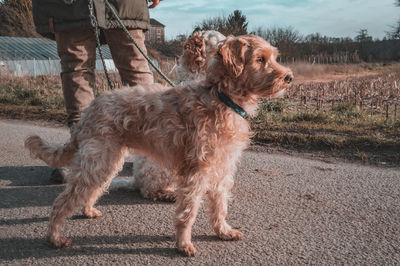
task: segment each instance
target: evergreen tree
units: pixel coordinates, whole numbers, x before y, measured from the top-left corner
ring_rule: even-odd
[[[227,28],[231,35],[237,36],[239,35],[243,35],[247,34],[247,28],[248,24],[246,16],[239,10],[235,10],[233,13],[228,16],[227,23]]]
[[[368,34],[368,30],[366,29],[361,29],[358,33],[358,34],[355,38],[356,41],[359,42],[369,42],[373,40],[372,36],[369,36]]]
[[[247,27],[248,25],[247,18],[240,10],[236,10],[227,17],[225,16],[219,16],[205,19],[194,27],[203,30],[215,30],[227,36],[230,35],[238,36],[239,35],[243,35],[247,34]]]

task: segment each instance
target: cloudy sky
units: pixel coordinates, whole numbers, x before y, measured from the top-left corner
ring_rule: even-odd
[[[285,26],[291,26],[303,34],[308,34],[318,32],[324,35],[335,37],[355,37],[360,29],[366,28],[369,34],[376,38],[382,38],[390,28],[400,17],[400,7],[394,7],[395,0],[272,0],[164,0],[155,8],[150,11],[150,15],[165,25],[166,38],[171,39],[180,34],[190,34],[195,24],[200,22],[204,19],[222,15],[228,15],[237,9],[241,10],[247,17],[249,23],[248,30],[253,30],[258,27]]]

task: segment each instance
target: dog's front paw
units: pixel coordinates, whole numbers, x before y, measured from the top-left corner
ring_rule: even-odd
[[[220,233],[219,232],[218,237],[224,240],[238,240],[242,239],[244,235],[240,232],[236,230],[232,229],[225,233]]]
[[[95,208],[85,208],[83,211],[85,216],[90,219],[97,218],[97,217],[101,217],[102,215],[101,211],[100,211]]]
[[[188,244],[183,244],[177,247],[180,252],[184,254],[184,255],[188,257],[192,257],[196,255],[197,252],[192,243],[186,243]]]
[[[71,245],[72,241],[66,237],[60,236],[61,237],[53,238],[49,237],[49,242],[54,246],[52,247],[58,248],[62,248],[69,247]]]

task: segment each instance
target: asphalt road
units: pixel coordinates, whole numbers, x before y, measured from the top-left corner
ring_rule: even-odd
[[[208,223],[205,208],[201,209],[193,230],[193,242],[199,253],[195,258],[184,258],[174,249],[173,204],[149,201],[141,198],[139,193],[118,191],[104,195],[97,204],[104,216],[95,220],[84,219],[79,210],[66,223],[64,233],[73,240],[71,248],[57,250],[50,247],[45,239],[52,202],[63,189],[63,185],[53,185],[49,179],[51,170],[38,160],[32,160],[23,148],[23,139],[30,134],[39,134],[51,141],[65,141],[68,137],[68,129],[51,127],[24,122],[0,120],[0,264],[6,265],[27,264],[56,265],[111,264],[192,265],[259,265],[306,264],[329,265],[335,264],[400,265],[400,168],[381,168],[265,152],[261,149],[252,149],[245,152],[239,167],[228,217],[228,221],[246,235],[240,242],[223,242],[216,237]]]

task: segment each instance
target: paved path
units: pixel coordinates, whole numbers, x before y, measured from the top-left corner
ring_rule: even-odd
[[[251,265],[306,264],[328,265],[337,264],[400,265],[400,170],[339,163],[329,163],[318,160],[252,150],[245,152],[237,176],[228,218],[229,222],[245,234],[244,240],[237,242],[225,242],[216,238],[208,223],[204,208],[200,212],[193,231],[193,241],[199,253],[196,258],[184,258],[175,251],[172,220],[174,209],[172,204],[155,202],[143,199],[135,192],[113,192],[102,197],[97,205],[105,216],[94,220],[84,219],[78,210],[72,218],[67,221],[64,232],[74,241],[70,248],[58,250],[51,248],[45,240],[51,203],[63,189],[63,185],[53,185],[49,179],[50,169],[40,161],[30,159],[22,145],[24,137],[34,133],[45,135],[48,141],[65,141],[69,135],[67,129],[47,127],[15,121],[0,121],[0,264],[82,265],[86,264],[181,265],[186,264],[203,265]]]

